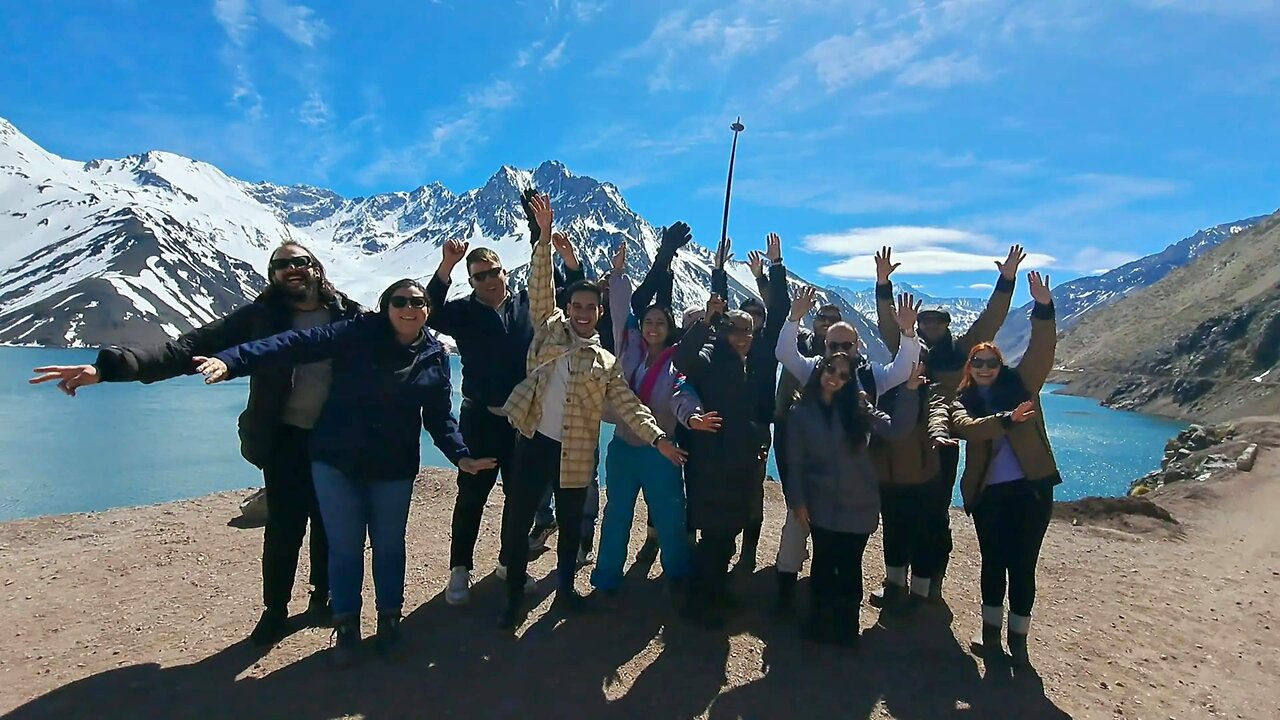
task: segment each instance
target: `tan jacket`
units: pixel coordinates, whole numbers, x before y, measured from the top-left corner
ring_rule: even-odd
[[[555,306],[554,277],[549,240],[542,240],[535,245],[531,261],[529,292],[534,334],[527,356],[528,375],[511,393],[503,409],[513,427],[526,438],[532,438],[540,424],[547,383],[559,359],[569,354],[569,376],[561,439],[560,487],[579,488],[588,486],[596,466],[595,459],[605,402],[609,403],[619,420],[644,441],[653,444],[663,433],[650,412],[632,392],[615,357],[595,343],[574,342],[575,334],[563,312]]]
[[[936,397],[931,406],[929,428],[930,437],[955,437],[967,441],[965,465],[961,482],[965,510],[971,512],[986,486],[988,472],[997,439],[1007,437],[1028,480],[1060,483],[1061,479],[1047,433],[1043,413],[1038,411],[1034,418],[1022,423],[1013,423],[1010,410],[974,417],[973,393],[966,391],[949,403],[941,396]],[[1053,366],[1056,346],[1056,325],[1053,305],[1036,304],[1032,312],[1032,330],[1028,348],[1016,368],[1003,368],[998,383],[1019,383],[1032,401],[1038,403],[1038,396]]]
[[[929,426],[929,417],[933,393],[927,386],[918,389],[920,407],[917,421],[909,432],[898,439],[891,440],[877,435],[872,436],[869,449],[879,478],[883,484],[902,485],[919,485],[933,480],[940,471],[940,459],[937,451],[933,446]],[[899,386],[893,393],[907,393],[911,392],[904,386]]]

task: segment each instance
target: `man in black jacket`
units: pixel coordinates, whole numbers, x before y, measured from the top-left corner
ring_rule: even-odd
[[[516,434],[501,411],[512,389],[526,377],[526,355],[534,334],[527,290],[510,291],[507,274],[497,253],[487,247],[468,251],[468,242],[453,240],[444,243],[440,265],[426,287],[433,309],[426,326],[454,338],[462,363],[462,403],[459,419],[460,428],[469,447],[480,457],[494,457],[499,461],[496,468],[472,474],[460,472],[451,529],[450,576],[444,597],[449,604],[458,605],[469,602],[471,574],[474,566],[474,550],[486,502],[500,471],[505,475],[510,471]],[[551,243],[564,262],[565,272],[555,280],[559,288],[583,279],[583,272],[569,239],[557,233]],[[463,298],[447,301],[452,271],[465,258],[471,293]],[[499,558],[499,574],[505,578],[505,563]]]
[[[291,598],[301,546],[310,519],[310,580],[312,587],[307,613],[313,623],[328,624],[328,547],[312,484],[308,436],[328,395],[331,373],[328,361],[301,366],[267,370],[251,375],[248,403],[238,422],[242,456],[263,471],[268,509],[262,559],[264,612],[250,637],[256,645],[272,645],[289,633],[288,604]],[[269,286],[252,302],[238,308],[225,317],[188,332],[162,345],[146,348],[107,347],[101,350],[94,365],[36,367],[32,384],[57,380],[59,389],[74,397],[78,388],[102,382],[138,381],[152,383],[195,372],[194,356],[210,356],[234,346],[291,329],[304,329],[353,317],[363,310],[331,285],[320,262],[304,245],[288,240],[271,255],[268,272]]]

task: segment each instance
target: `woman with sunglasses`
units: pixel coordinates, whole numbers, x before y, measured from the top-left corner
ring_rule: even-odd
[[[311,437],[312,476],[329,540],[330,593],[333,609],[336,640],[332,658],[340,667],[352,663],[360,643],[359,618],[366,532],[373,548],[373,570],[377,609],[377,649],[387,655],[400,648],[399,626],[404,598],[405,534],[413,484],[420,462],[420,429],[425,427],[440,450],[464,472],[473,473],[493,466],[493,458],[472,459],[451,413],[451,390],[448,358],[441,343],[423,329],[431,308],[423,285],[407,278],[394,283],[380,296],[378,312],[369,312],[350,320],[299,331],[290,331],[230,348],[211,357],[196,357],[198,369],[211,384],[267,368],[292,366],[332,358],[334,382]]]
[[[914,391],[924,382],[917,364],[905,385],[908,392],[898,393],[891,415],[877,410],[857,388],[853,357],[841,351],[822,359],[806,382],[800,402],[792,409],[787,422],[790,477],[784,490],[790,511],[812,534],[814,551],[811,575],[812,599],[807,635],[817,643],[857,644],[862,583],[862,557],[869,537],[878,526],[880,501],[878,475],[867,447],[871,433],[894,440],[914,428],[919,412]]]
[[[953,403],[935,402],[931,409],[930,434],[938,441],[952,435],[968,442],[961,484],[965,510],[973,517],[981,554],[982,631],[974,639],[973,648],[988,664],[1005,660],[1001,639],[1006,589],[1009,605],[1008,648],[1015,667],[1030,667],[1027,642],[1035,593],[1035,570],[1041,545],[1052,514],[1053,488],[1061,480],[1042,416],[1035,411],[1035,402],[1053,366],[1056,341],[1055,311],[1047,278],[1034,271],[1027,275],[1034,303],[1029,347],[1016,367],[1007,366],[998,347],[992,343],[979,343],[969,352],[957,398]]]

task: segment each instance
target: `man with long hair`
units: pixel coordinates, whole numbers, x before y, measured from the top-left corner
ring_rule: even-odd
[[[262,560],[264,612],[249,638],[259,646],[271,646],[290,632],[288,611],[302,543],[310,520],[310,581],[312,586],[307,614],[313,624],[327,625],[330,620],[327,543],[312,483],[308,437],[330,392],[331,370],[328,360],[290,368],[266,369],[251,376],[247,407],[238,420],[242,456],[263,471],[268,510]],[[109,347],[101,350],[94,365],[36,367],[32,384],[57,380],[59,389],[73,397],[79,388],[102,382],[134,381],[152,383],[196,372],[195,356],[211,356],[235,346],[292,329],[303,330],[356,316],[363,309],[332,286],[321,263],[304,245],[289,239],[274,250],[267,266],[268,287],[253,301],[236,309],[228,315],[157,346],[143,348]]]

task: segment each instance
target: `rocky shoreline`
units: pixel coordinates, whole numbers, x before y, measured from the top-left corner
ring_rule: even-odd
[[[1192,424],[1166,444],[1160,468],[1132,482],[1128,493],[1133,496],[1141,496],[1172,483],[1191,481],[1204,482],[1223,470],[1252,471],[1259,449],[1258,443],[1239,437],[1237,427],[1232,423],[1209,425]]]

